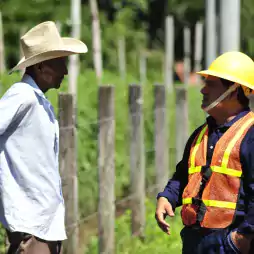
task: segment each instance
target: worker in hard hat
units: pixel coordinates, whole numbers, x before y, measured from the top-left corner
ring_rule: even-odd
[[[159,226],[165,233],[170,234],[170,226],[166,220],[166,216],[174,216],[175,208],[181,206],[181,216],[184,227],[181,232],[183,245],[182,253],[187,254],[244,253],[254,253],[251,244],[254,234],[254,116],[249,107],[249,96],[254,88],[254,62],[246,55],[240,52],[227,52],[215,59],[208,70],[197,72],[205,78],[204,86],[201,90],[203,97],[201,108],[209,114],[205,123],[194,131],[187,142],[182,160],[177,165],[176,170],[164,189],[157,197],[157,206],[155,216]]]

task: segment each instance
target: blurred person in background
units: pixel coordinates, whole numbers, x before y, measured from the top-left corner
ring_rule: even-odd
[[[158,193],[155,217],[160,228],[166,233],[170,235],[170,224],[164,219],[168,216],[173,217],[176,207],[182,206],[181,217],[184,227],[180,233],[183,245],[182,252],[184,254],[246,253],[254,253],[253,243],[254,231],[254,115],[250,110],[248,97],[254,88],[254,62],[246,55],[240,52],[227,52],[218,57],[210,66],[208,70],[197,72],[205,78],[204,86],[201,90],[203,97],[201,108],[209,114],[205,123],[194,131],[187,142],[182,160],[177,164],[175,172],[162,192]]]
[[[29,30],[20,40],[24,56],[11,72],[18,70],[25,69],[25,73],[21,81],[12,85],[3,96],[0,101],[0,217],[0,221],[6,229],[10,245],[8,253],[45,254],[55,254],[60,253],[62,241],[66,239],[65,222],[65,213],[64,200],[62,196],[62,188],[58,165],[59,133],[58,123],[52,106],[43,93],[53,88],[59,88],[64,76],[68,74],[66,63],[67,57],[72,54],[87,53],[87,46],[82,42],[72,38],[62,38],[59,33],[54,22],[48,21],[40,24]]]

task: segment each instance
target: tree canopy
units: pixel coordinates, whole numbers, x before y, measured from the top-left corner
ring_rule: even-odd
[[[117,58],[116,54],[117,40],[117,36],[125,36],[129,62],[135,61],[135,55],[143,47],[163,52],[164,42],[164,21],[167,14],[173,15],[175,22],[175,53],[176,59],[182,59],[183,55],[183,26],[190,26],[192,33],[192,42],[194,42],[194,32],[196,21],[204,21],[205,11],[205,0],[98,0],[98,4],[100,13],[103,58],[106,63],[107,68],[117,68]],[[36,0],[32,1],[8,0],[1,0],[0,9],[2,13],[3,19],[4,32],[6,55],[8,67],[13,66],[19,58],[19,40],[21,28],[28,29],[38,23],[48,20],[60,21],[62,25],[62,35],[67,36],[70,34],[71,25],[70,14],[70,0]],[[254,57],[254,32],[252,28],[252,18],[254,14],[254,0],[241,0],[241,46],[242,50]],[[92,22],[88,0],[82,0],[82,25],[81,29],[82,39],[91,49],[91,22]],[[92,55],[88,55],[83,62],[86,66],[92,66]],[[219,0],[217,0],[217,6],[219,6]]]

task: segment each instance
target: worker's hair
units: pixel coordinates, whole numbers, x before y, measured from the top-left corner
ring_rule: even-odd
[[[249,100],[245,95],[243,90],[241,86],[240,85],[237,89],[237,98],[239,102],[244,108],[249,107]],[[227,88],[228,88],[234,84],[234,82],[224,79],[220,78],[221,81],[223,85]]]

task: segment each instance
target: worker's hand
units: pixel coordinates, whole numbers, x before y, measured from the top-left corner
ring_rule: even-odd
[[[156,210],[155,217],[159,226],[163,231],[169,235],[170,235],[170,226],[165,220],[165,219],[167,215],[171,217],[175,216],[171,205],[167,199],[163,197],[160,197],[157,202],[157,206]]]
[[[236,232],[238,231],[233,231],[231,235],[231,238],[235,246],[239,249],[240,253],[244,254],[248,254],[250,249],[251,239],[252,241],[253,237],[252,235],[245,235],[238,233]]]

